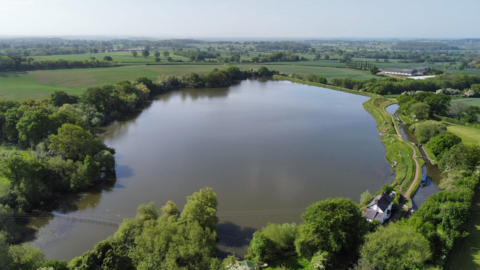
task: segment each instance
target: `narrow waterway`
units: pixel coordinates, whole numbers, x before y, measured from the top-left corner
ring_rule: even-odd
[[[423,204],[429,196],[438,192],[438,186],[440,182],[441,178],[441,173],[437,165],[430,163],[430,161],[426,161],[422,168],[422,173],[426,171],[428,176],[426,186],[419,186],[416,192],[412,198],[412,206],[415,210]],[[409,125],[399,123],[398,125],[401,133],[404,139],[409,142],[417,143],[416,137],[413,132],[409,129]],[[396,103],[386,108],[387,112],[391,114],[395,114],[399,107]],[[427,157],[421,146],[419,149],[423,157]]]

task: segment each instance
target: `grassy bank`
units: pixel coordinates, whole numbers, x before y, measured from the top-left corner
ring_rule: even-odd
[[[302,84],[320,87],[331,89],[335,90],[359,95],[372,97],[377,96],[377,95],[365,92],[361,92],[345,88],[333,86],[332,85],[316,83],[288,77],[276,75],[272,77],[277,80],[282,80],[289,81]]]
[[[402,194],[406,192],[414,179],[416,168],[415,163],[411,157],[413,153],[412,149],[403,141],[397,136],[394,127],[395,123],[392,120],[391,116],[383,109],[394,102],[380,96],[376,96],[364,103],[364,107],[376,120],[377,124],[377,128],[381,135],[381,140],[386,149],[386,160],[391,164],[397,161],[397,166],[392,168],[396,175],[394,183]]]

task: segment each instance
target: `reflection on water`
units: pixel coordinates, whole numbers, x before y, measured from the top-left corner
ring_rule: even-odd
[[[415,210],[423,204],[429,196],[438,192],[438,186],[441,180],[441,173],[437,165],[433,165],[427,160],[422,168],[422,172],[425,171],[427,172],[428,178],[426,186],[419,186],[416,192],[412,198],[412,206]],[[409,128],[409,126],[401,123],[399,125],[401,134],[405,140],[414,143],[418,143],[413,133]],[[395,104],[387,107],[386,109],[390,114],[394,114],[398,109],[399,105]],[[420,148],[421,153],[424,157],[426,156],[422,149]]]
[[[362,108],[366,97],[288,82],[247,80],[228,88],[214,89],[190,89],[159,96],[136,117],[126,121],[115,123],[104,129],[101,137],[106,144],[116,149],[117,179],[110,186],[66,199],[54,210],[72,215],[120,222],[125,218],[134,218],[138,205],[154,201],[158,207],[172,199],[180,209],[187,202],[185,197],[205,186],[212,187],[218,195],[219,237],[222,254],[234,252],[241,256],[254,231],[269,223],[301,222],[300,215],[307,206],[317,201],[332,197],[346,197],[358,202],[361,193],[368,189],[373,193],[394,178],[389,165],[385,160],[385,150],[378,136],[375,119]],[[44,251],[47,258],[70,259],[90,249],[98,242],[112,235],[116,229],[110,226],[67,220],[56,217],[38,222],[39,236],[33,243]]]

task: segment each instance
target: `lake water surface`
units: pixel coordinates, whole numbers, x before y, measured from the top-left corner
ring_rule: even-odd
[[[134,217],[138,205],[154,201],[159,208],[168,200],[174,201],[180,209],[185,205],[187,196],[205,186],[212,187],[218,196],[219,235],[221,252],[233,252],[242,256],[253,232],[270,222],[301,222],[300,216],[307,206],[317,201],[333,197],[346,197],[358,202],[361,193],[368,189],[373,193],[395,178],[385,159],[385,150],[379,138],[374,118],[364,110],[362,103],[366,101],[367,97],[282,81],[267,81],[247,80],[228,88],[183,90],[160,96],[133,120],[115,123],[108,127],[102,137],[107,145],[116,148],[117,179],[114,184],[106,185],[95,191],[70,197],[63,201],[57,212],[72,215],[116,221]],[[40,228],[38,236],[32,245],[41,248],[48,258],[69,260],[92,248],[98,242],[114,234],[116,227],[86,222],[72,221],[57,217],[49,219],[38,219],[33,222]]]

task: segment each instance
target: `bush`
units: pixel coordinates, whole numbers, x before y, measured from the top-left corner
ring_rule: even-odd
[[[361,249],[361,261],[360,266],[368,264],[372,268],[363,268],[357,267],[357,269],[382,269],[387,270],[414,269],[412,266],[422,267],[431,256],[429,243],[422,234],[416,232],[410,227],[404,227],[393,223],[385,227],[380,227],[377,231],[366,236],[366,240]]]
[[[428,119],[430,110],[430,106],[427,104],[420,102],[416,103],[415,103],[410,106],[410,111],[413,117],[414,115],[416,119],[420,120],[424,120]]]
[[[411,129],[414,129],[414,132],[418,142],[421,143],[426,143],[432,138],[438,135],[445,133],[447,130],[446,126],[442,123],[435,121],[431,120],[411,126]]]
[[[434,155],[438,156],[442,154],[445,151],[447,151],[455,145],[461,143],[461,138],[453,134],[448,133],[446,134],[439,135],[431,139],[429,143],[428,142],[428,147],[433,150]]]
[[[367,190],[365,192],[361,194],[360,201],[360,205],[363,206],[367,205],[368,204],[373,200],[374,196]]]

